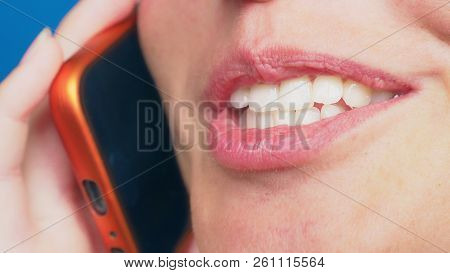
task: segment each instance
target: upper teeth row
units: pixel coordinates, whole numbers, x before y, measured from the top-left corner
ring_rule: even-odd
[[[248,87],[240,88],[231,95],[230,102],[233,108],[243,108],[248,106],[253,112],[262,112],[278,110],[285,111],[289,111],[310,108],[316,103],[328,105],[336,103],[342,99],[349,107],[361,107],[369,104],[372,102],[382,101],[392,98],[394,94],[387,92],[375,92],[366,86],[350,80],[344,80],[337,76],[317,76],[313,81],[307,76],[282,81],[279,85],[267,84],[257,84],[249,88]]]

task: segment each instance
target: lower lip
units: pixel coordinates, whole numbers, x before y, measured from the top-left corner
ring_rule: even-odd
[[[211,127],[209,131],[212,154],[219,163],[225,167],[241,171],[258,171],[289,168],[307,163],[318,157],[323,150],[345,133],[356,127],[367,119],[399,102],[409,96],[411,93],[380,103],[348,111],[331,118],[325,119],[315,123],[303,126],[280,126],[264,129],[242,129],[235,122],[231,122],[226,108],[211,123]]]

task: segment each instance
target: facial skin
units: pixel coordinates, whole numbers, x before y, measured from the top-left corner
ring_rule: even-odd
[[[214,67],[234,50],[241,47],[250,48],[256,53],[268,47],[286,46],[345,59],[359,53],[351,59],[356,62],[421,84],[416,94],[375,115],[346,133],[321,152],[316,159],[288,169],[266,171],[244,172],[229,169],[216,161],[210,152],[197,145],[177,155],[189,194],[195,238],[200,251],[211,252],[245,251],[296,252],[374,251],[379,252],[429,252],[450,251],[450,61],[449,32],[450,4],[408,27],[404,26],[446,2],[437,0],[419,1],[405,0],[329,1],[279,0],[270,1],[180,0],[142,0],[139,11],[140,36],[146,58],[164,100],[174,105],[178,100],[200,102]],[[190,137],[175,122],[175,113],[166,109],[172,125],[172,134],[175,139]]]

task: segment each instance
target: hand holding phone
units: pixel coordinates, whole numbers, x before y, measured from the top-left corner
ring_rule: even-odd
[[[81,1],[63,20],[57,32],[64,34],[58,40],[66,40],[62,45],[46,31],[35,41],[19,65],[0,85],[0,183],[0,203],[5,209],[0,217],[0,250],[16,252],[82,252],[105,251],[93,226],[89,223],[85,210],[80,209],[84,203],[78,189],[66,155],[52,122],[47,104],[47,92],[53,79],[65,59],[69,57],[77,47],[72,42],[82,44],[100,31],[127,16],[134,9],[135,0],[119,1],[121,5],[108,5],[109,0],[95,1]],[[73,41],[67,42],[66,38]]]

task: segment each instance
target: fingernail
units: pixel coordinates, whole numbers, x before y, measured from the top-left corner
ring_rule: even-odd
[[[20,63],[25,63],[27,62],[35,56],[39,50],[40,46],[44,41],[50,37],[51,37],[51,33],[50,29],[46,26],[39,34],[32,43],[26,52],[22,59]]]

